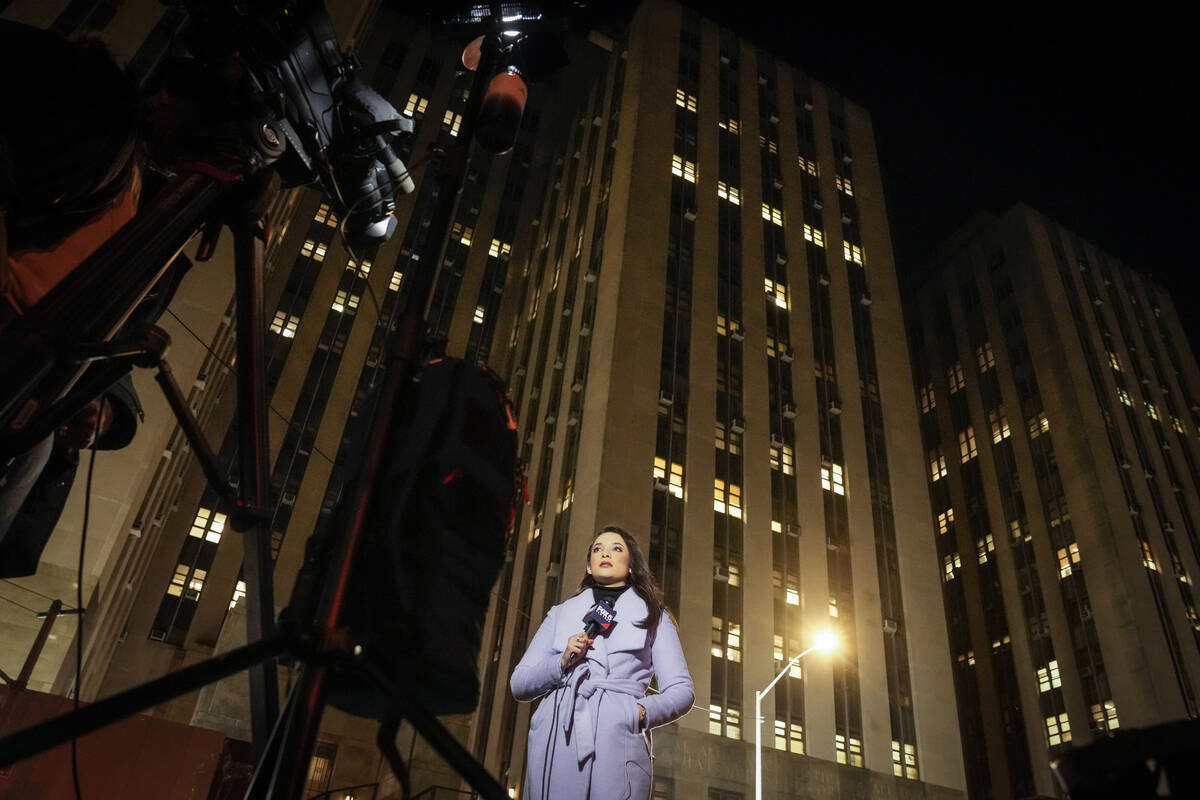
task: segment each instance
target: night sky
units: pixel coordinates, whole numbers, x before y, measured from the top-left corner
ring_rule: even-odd
[[[1200,293],[1195,288],[1196,249],[1188,243],[1196,231],[1197,191],[1195,108],[1200,89],[1195,82],[1196,17],[1156,17],[1143,6],[1106,16],[1070,17],[1064,12],[1031,11],[1009,6],[971,6],[969,18],[913,19],[925,10],[909,5],[910,17],[879,18],[858,3],[801,21],[796,10],[781,18],[768,2],[688,3],[866,107],[873,115],[896,256],[902,275],[923,263],[933,246],[979,210],[1003,211],[1021,199],[1170,288],[1195,350],[1200,342],[1200,321],[1191,310]],[[806,14],[814,7],[797,4]]]

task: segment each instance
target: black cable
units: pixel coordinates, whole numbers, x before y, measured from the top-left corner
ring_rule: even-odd
[[[36,610],[9,598],[0,595],[0,600],[8,602],[34,614],[43,613]]]
[[[5,583],[29,592],[49,601],[53,602],[56,598],[50,596],[21,584],[8,579],[0,579]],[[63,608],[64,612],[65,611],[74,609]]]
[[[203,347],[225,368],[232,371],[234,366],[224,360],[187,325],[181,318],[169,308],[165,310]],[[272,406],[268,404],[268,409],[291,428],[302,429],[299,424],[293,422]],[[319,448],[314,445],[312,450],[331,464],[335,463],[333,459],[326,454]]]
[[[93,442],[89,459],[84,501],[84,512],[80,544],[76,586],[78,617],[76,643],[76,670],[74,700],[74,711],[78,713],[80,700],[82,667],[82,655],[84,643],[84,624],[83,585],[85,548],[90,514],[90,503],[96,452]],[[76,800],[82,800],[78,768],[78,736],[72,738],[71,747],[72,775]]]

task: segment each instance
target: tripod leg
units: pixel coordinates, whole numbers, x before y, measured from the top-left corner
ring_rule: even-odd
[[[281,713],[272,730],[262,754],[258,755],[255,770],[250,784],[244,796],[245,800],[265,800],[270,797],[270,787],[279,763],[284,732],[291,722],[301,684],[297,681],[289,692]]]
[[[365,669],[378,686],[391,697],[397,718],[402,714],[443,759],[447,761],[472,787],[485,800],[507,800],[508,795],[500,784],[445,728],[436,718],[400,688],[374,664],[369,661],[365,665]]]
[[[239,495],[240,529],[246,534],[244,546],[244,573],[247,585],[247,636],[250,641],[274,634],[274,609],[273,568],[269,523],[264,513],[269,493],[266,400],[263,378],[265,374],[263,291],[264,242],[259,236],[261,223],[242,222],[233,226],[237,296],[238,414],[240,469]],[[277,676],[274,662],[263,662],[250,671],[250,692],[253,747],[257,757],[264,753],[268,736],[279,714]]]
[[[401,715],[393,709],[383,719],[377,735],[377,745],[389,764],[401,785],[401,800],[408,800],[411,796],[411,786],[408,768],[396,746],[395,741],[402,719]]]
[[[4,767],[98,729],[131,715],[188,693],[208,684],[237,673],[266,659],[272,659],[287,649],[289,642],[281,637],[255,642],[84,707],[76,711],[47,721],[0,739],[0,768]]]

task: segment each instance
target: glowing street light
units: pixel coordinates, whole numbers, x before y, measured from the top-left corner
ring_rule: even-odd
[[[837,635],[828,629],[818,632],[815,637],[813,645],[791,658],[780,672],[762,691],[755,691],[755,800],[762,800],[761,734],[761,728],[763,720],[761,708],[762,700],[788,671],[803,658],[814,650],[829,653],[836,649],[838,642]]]

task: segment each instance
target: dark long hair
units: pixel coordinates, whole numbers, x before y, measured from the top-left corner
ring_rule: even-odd
[[[620,527],[610,525],[602,528],[588,545],[587,561],[590,562],[591,546],[599,535],[609,532],[616,533],[622,537],[630,557],[630,571],[627,582],[646,604],[648,611],[648,617],[634,624],[639,628],[654,629],[663,613],[670,613],[666,606],[663,592],[658,585],[634,536]],[[591,574],[585,571],[579,585],[580,591],[598,585]]]

